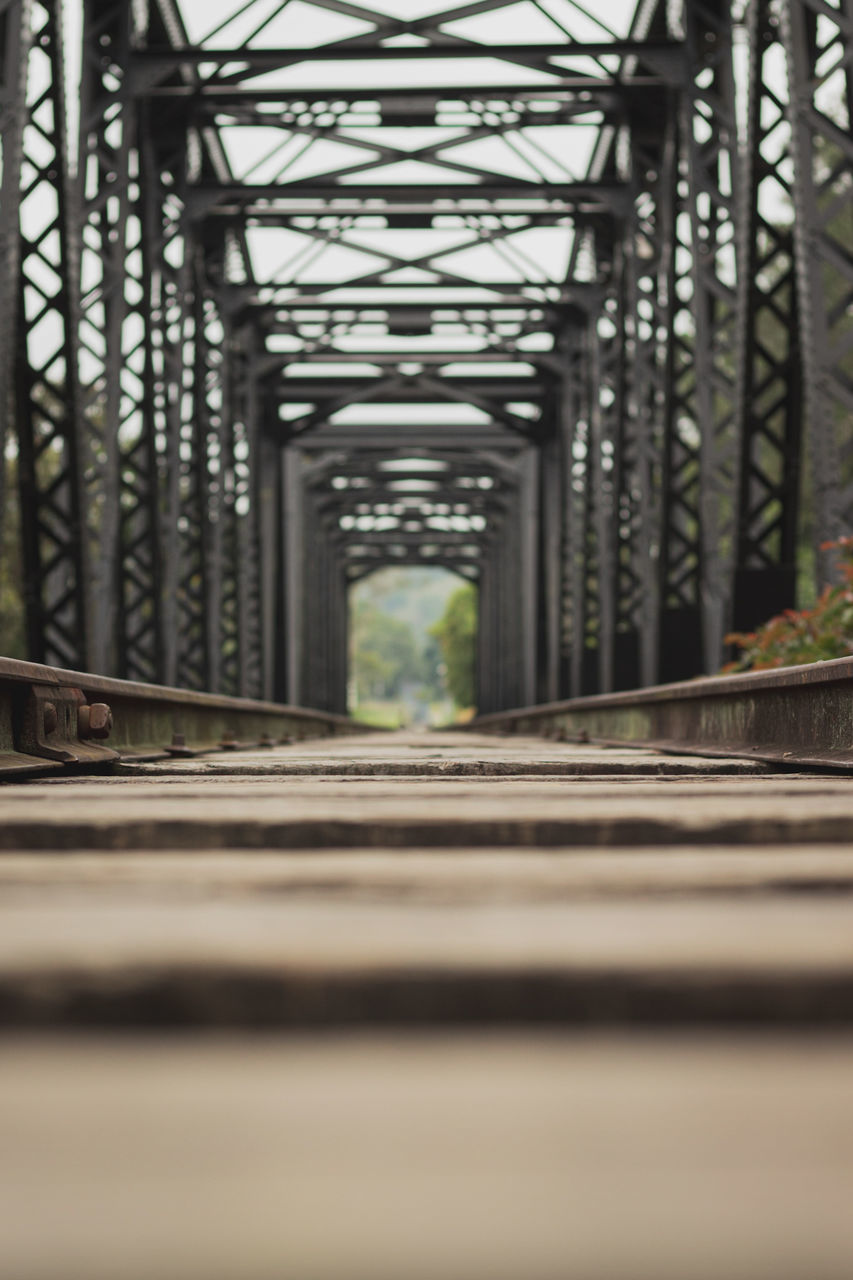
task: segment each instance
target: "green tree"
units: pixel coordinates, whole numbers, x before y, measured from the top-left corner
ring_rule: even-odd
[[[420,682],[421,658],[412,629],[409,625],[384,613],[370,604],[358,601],[353,612],[351,637],[352,653],[352,671],[358,698],[387,698],[399,696],[402,684]]]
[[[443,616],[430,632],[438,639],[446,667],[446,683],[451,696],[460,710],[475,706],[475,652],[477,629],[477,592],[473,584],[468,583],[457,589],[449,599]]]

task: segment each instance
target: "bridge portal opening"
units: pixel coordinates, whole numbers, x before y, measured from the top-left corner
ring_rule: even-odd
[[[475,712],[478,599],[477,584],[462,574],[438,567],[389,566],[368,572],[350,585],[348,595],[349,633],[348,674],[348,711],[362,721],[386,727],[428,727],[470,718]]]

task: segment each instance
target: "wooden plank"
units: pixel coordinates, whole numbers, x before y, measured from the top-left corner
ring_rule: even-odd
[[[605,747],[545,741],[541,738],[502,738],[491,735],[454,732],[399,732],[295,743],[284,750],[247,750],[146,765],[126,765],[119,770],[120,776],[205,776],[276,775],[433,776],[515,776],[548,775],[570,777],[620,775],[755,775],[769,773],[771,767],[758,761],[669,755],[632,747]]]
[[[285,1039],[48,1038],[0,1043],[0,1123],[4,1153],[0,1178],[0,1250],[5,1274],[30,1280],[270,1280],[432,1280],[445,1276],[468,1280],[720,1280],[721,1275],[764,1280],[848,1280],[853,1271],[850,1194],[853,1177],[853,1040],[837,1039],[562,1036],[523,1036]]]
[[[327,901],[469,905],[497,903],[578,902],[603,898],[672,898],[687,894],[704,897],[761,892],[769,898],[800,894],[825,899],[853,893],[853,857],[846,846],[805,846],[712,847],[671,846],[661,851],[635,848],[546,850],[532,848],[496,849],[316,850],[308,857],[273,850],[251,851],[126,851],[119,859],[111,852],[5,854],[0,860],[0,895],[5,906],[69,902],[82,895],[100,901],[107,892],[125,891],[135,902],[200,901],[224,897],[321,898]]]
[[[147,848],[312,848],[633,845],[844,842],[853,828],[853,791],[846,779],[785,777],[634,780],[481,777],[477,778],[216,777],[198,776],[186,779],[166,776],[21,784],[4,786],[0,849]]]
[[[853,1019],[853,893],[775,894],[658,897],[554,898],[455,901],[447,890],[437,901],[322,892],[321,888],[254,892],[233,883],[217,894],[201,857],[194,893],[174,894],[166,880],[144,891],[139,881],[4,897],[0,912],[0,1021],[6,1025],[87,1024],[286,1026],[373,1023],[743,1023],[850,1024]]]

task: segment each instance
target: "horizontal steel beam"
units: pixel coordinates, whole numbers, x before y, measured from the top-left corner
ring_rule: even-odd
[[[173,69],[169,64],[161,70],[153,65],[132,67],[128,86],[133,96],[169,100],[191,100],[194,106],[229,107],[244,103],[311,104],[322,102],[365,103],[378,104],[382,110],[387,104],[402,104],[392,123],[404,125],[425,112],[427,103],[503,101],[512,103],[537,98],[550,101],[569,95],[584,95],[591,112],[607,100],[604,95],[616,95],[629,106],[640,95],[659,90],[678,77],[650,72],[623,73],[619,77],[603,72],[599,75],[563,72],[553,85],[508,85],[505,81],[491,84],[440,86],[417,89],[405,86],[368,88],[318,84],[307,86],[266,86],[259,88],[209,82],[164,85],[157,81],[158,74],[171,74]],[[422,104],[418,110],[402,105],[413,101]]]
[[[322,405],[324,401],[337,399],[341,396],[359,396],[376,391],[368,396],[371,404],[394,403],[444,403],[438,389],[445,387],[453,399],[471,394],[497,400],[540,400],[549,393],[550,388],[543,385],[535,375],[521,381],[516,377],[502,379],[495,377],[454,377],[434,376],[436,391],[420,385],[416,374],[400,384],[390,383],[388,377],[351,378],[347,377],[316,377],[284,378],[274,385],[280,393]]]
[[[631,109],[630,102],[644,102],[649,110],[658,103],[663,87],[645,85],[627,90],[613,88],[566,92],[562,86],[551,94],[557,103],[544,111],[541,104],[534,109],[529,98],[503,93],[502,98],[514,115],[508,125],[512,130],[532,126],[586,126],[590,124],[623,123]],[[453,106],[447,94],[443,102],[431,95],[419,101],[414,90],[407,95],[405,108],[398,102],[383,104],[379,93],[370,101],[370,111],[351,109],[369,105],[356,98],[348,108],[346,98],[353,99],[350,91],[336,97],[336,104],[343,104],[345,111],[335,114],[335,123],[312,124],[310,128],[317,136],[335,139],[341,129],[356,127],[360,129],[418,126],[431,118],[436,127],[459,130],[460,99]],[[248,127],[280,128],[289,131],[303,127],[293,116],[303,116],[303,108],[313,109],[317,116],[323,116],[325,103],[308,105],[302,100],[280,103],[278,112],[269,111],[266,103],[256,103],[242,95],[235,101],[227,98],[221,102],[209,96],[193,103],[195,123],[201,128],[211,125],[233,129]],[[480,111],[480,93],[473,108],[467,103],[467,111]]]
[[[390,47],[379,44],[328,45],[303,47],[277,47],[245,46],[218,48],[189,44],[175,47],[153,46],[137,49],[131,54],[132,64],[147,69],[153,67],[158,71],[190,65],[229,65],[244,63],[255,72],[303,62],[355,62],[374,60],[385,62],[412,61],[437,61],[479,58],[506,59],[594,58],[605,56],[635,57],[686,56],[683,42],[668,40],[616,40],[612,41],[506,44],[431,44]],[[512,86],[505,86],[503,97],[512,97]]]
[[[564,739],[650,746],[660,750],[717,757],[740,757],[780,764],[853,769],[853,738],[849,711],[853,694],[853,657],[802,666],[708,678],[521,709],[479,717],[470,724],[474,731],[550,736]]]
[[[305,306],[313,309],[328,308],[339,311],[384,310],[397,304],[408,310],[422,306],[427,309],[489,310],[496,306],[541,308],[547,306],[595,301],[600,295],[602,285],[596,283],[584,284],[537,283],[513,281],[491,281],[480,283],[473,281],[468,286],[455,282],[449,285],[429,284],[424,286],[395,283],[368,285],[329,282],[317,283],[274,283],[255,287],[238,284],[223,284],[217,287],[217,294],[228,307],[241,306],[288,310],[293,306]],[[277,296],[257,298],[256,294],[284,295],[298,291],[294,297]],[[428,291],[436,296],[422,302],[418,296]],[[409,298],[414,294],[414,301],[397,302],[398,298]],[[469,296],[495,293],[496,297]],[[332,300],[325,296],[333,293],[339,295]],[[364,293],[377,296],[365,299]],[[348,297],[346,291],[351,288],[353,293]]]
[[[443,548],[452,547],[470,547],[473,556],[475,547],[479,548],[485,542],[487,535],[485,531],[465,533],[453,533],[444,531],[430,530],[411,532],[396,530],[361,532],[354,530],[342,531],[342,547],[346,556],[352,556],[358,548],[376,546],[391,547],[396,546],[416,548],[432,545]]]
[[[513,455],[528,447],[528,443],[516,433],[502,430],[493,424],[479,426],[457,423],[452,424],[417,426],[375,424],[353,426],[323,425],[298,440],[300,447],[309,451],[342,449],[360,452],[429,449],[472,452],[479,450],[494,450]],[[287,440],[286,423],[276,422],[271,429],[274,435],[280,432]]]
[[[288,431],[289,422],[278,422],[272,432],[279,443],[293,444],[305,449],[330,448],[391,448],[406,447],[407,440],[413,447],[478,449],[507,448],[514,441],[517,447],[526,447],[541,428],[540,422],[529,422],[530,431],[508,427],[502,430],[498,422],[489,422],[475,426],[465,423],[417,424],[412,426],[402,423],[389,427],[384,424],[374,423],[340,427],[324,422],[310,428]]]
[[[246,201],[269,200],[309,195],[320,203],[312,212],[318,216],[337,213],[336,209],[323,210],[322,203],[337,200],[356,202],[362,215],[382,216],[383,210],[376,202],[391,201],[403,211],[409,203],[448,202],[444,209],[433,204],[435,214],[453,214],[470,212],[464,207],[458,209],[457,202],[467,199],[492,201],[529,198],[531,191],[544,201],[561,200],[569,212],[579,206],[606,209],[623,206],[631,196],[627,184],[602,182],[544,182],[538,179],[506,178],[477,182],[387,183],[378,176],[376,182],[339,183],[321,179],[305,178],[290,182],[272,183],[231,182],[198,184],[187,191],[189,211],[226,202],[243,207]],[[507,214],[516,213],[516,209],[506,209]],[[361,202],[375,202],[364,207]]]
[[[352,585],[369,577],[372,573],[388,567],[420,567],[443,568],[456,573],[470,581],[478,581],[481,564],[459,555],[450,550],[433,557],[414,556],[409,553],[402,556],[387,557],[382,553],[369,560],[353,560],[347,563],[345,574],[347,583]]]
[[[332,218],[356,223],[346,228],[350,234],[360,231],[357,219],[370,219],[375,224],[377,218],[385,218],[393,230],[398,222],[407,229],[432,228],[436,219],[467,217],[523,217],[533,219],[537,226],[559,225],[573,217],[576,207],[574,203],[552,201],[548,195],[536,196],[534,201],[526,203],[525,198],[513,199],[510,208],[502,203],[483,201],[476,197],[447,206],[433,204],[394,203],[393,187],[377,188],[368,207],[362,202],[346,203],[346,187],[336,188],[340,195],[330,202],[323,200],[278,200],[273,207],[266,205],[241,207],[237,213],[232,205],[214,204],[205,215],[211,219],[230,219],[238,226],[294,226],[299,231],[307,218],[322,220],[325,227]],[[286,187],[280,187],[276,190],[286,197]],[[252,281],[256,287],[263,287],[262,282]],[[468,189],[479,192],[477,184]]]
[[[312,486],[319,506],[324,509],[333,509],[342,514],[366,514],[361,509],[369,506],[374,514],[396,514],[379,512],[374,509],[381,506],[402,505],[407,513],[400,518],[418,520],[456,516],[463,518],[501,512],[507,508],[508,494],[506,488],[483,490],[467,488],[445,474],[409,471],[382,475],[372,474],[363,478],[372,480],[371,488],[334,489],[322,481]],[[435,490],[418,491],[400,490],[389,487],[397,480],[409,481],[413,479],[423,482],[435,482],[439,487]],[[425,505],[431,508],[436,506],[465,507],[464,511],[454,511],[443,516],[433,511],[424,512]],[[479,474],[485,474],[474,464],[467,468],[460,467],[458,474],[465,478]]]
[[[313,710],[114,679],[0,657],[0,778],[80,766],[108,768],[125,759],[150,759],[288,740],[356,731],[362,727],[347,718]]]
[[[474,353],[467,352],[417,353],[413,356],[412,352],[380,353],[366,350],[357,352],[328,349],[321,352],[312,351],[303,358],[298,352],[282,353],[282,360],[303,367],[308,364],[315,366],[346,364],[368,364],[380,367],[416,364],[440,368],[452,364],[480,364],[522,362],[534,365],[543,358],[541,352],[521,352],[506,350],[496,350],[491,346],[487,351]],[[304,379],[306,383],[321,383],[321,377]],[[294,379],[287,378],[282,385],[291,386]],[[453,385],[453,380],[445,378],[449,385]],[[290,329],[280,329],[279,332],[290,332]],[[470,385],[466,378],[465,385]]]
[[[460,316],[480,320],[487,314],[505,318],[506,312],[529,311],[540,311],[544,317],[559,317],[569,300],[596,300],[600,295],[601,285],[571,286],[571,291],[563,290],[564,300],[560,303],[522,296],[515,300],[504,298],[480,301],[447,301],[442,298],[425,303],[390,300],[374,302],[326,301],[308,297],[294,301],[266,302],[251,301],[248,305],[256,311],[265,307],[273,318],[265,328],[265,332],[284,331],[285,315],[293,317],[302,324],[323,319],[354,324],[373,323],[385,313],[395,321],[400,316],[432,319],[436,312],[457,312]]]

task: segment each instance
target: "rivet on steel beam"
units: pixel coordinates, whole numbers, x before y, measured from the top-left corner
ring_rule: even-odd
[[[59,723],[58,713],[56,705],[52,702],[44,702],[42,705],[44,734],[48,736],[57,730]]]
[[[87,704],[79,704],[77,711],[78,735],[81,739],[86,738],[105,739],[109,737],[113,726],[113,719],[110,707],[106,704],[99,703]]]

